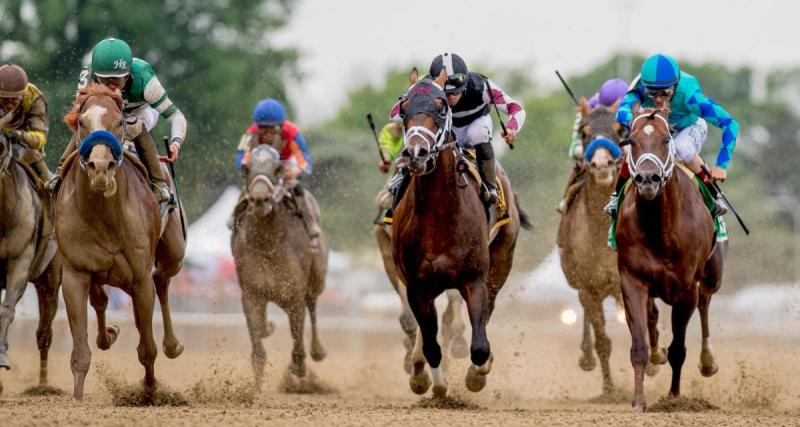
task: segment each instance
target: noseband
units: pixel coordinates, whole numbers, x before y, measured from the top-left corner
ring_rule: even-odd
[[[658,186],[658,191],[662,190],[666,182],[671,176],[675,166],[675,158],[676,150],[674,140],[669,129],[669,123],[663,116],[653,113],[645,113],[636,117],[632,123],[631,128],[635,128],[636,122],[645,117],[651,118],[654,116],[661,120],[665,125],[669,138],[668,149],[668,153],[666,161],[662,161],[662,159],[653,153],[644,153],[640,155],[638,159],[633,160],[632,152],[627,158],[628,166],[632,176],[637,175],[639,169],[645,162],[649,161],[653,163],[658,167],[659,175],[663,177]]]

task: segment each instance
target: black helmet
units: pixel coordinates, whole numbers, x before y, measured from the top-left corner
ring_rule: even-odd
[[[444,53],[435,57],[430,66],[429,74],[434,80],[438,77],[443,67],[446,68],[447,78],[444,89],[447,94],[458,93],[462,92],[466,89],[468,68],[464,60],[458,54]]]

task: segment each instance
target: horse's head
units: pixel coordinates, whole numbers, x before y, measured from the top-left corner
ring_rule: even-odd
[[[452,119],[450,109],[446,101],[446,95],[442,89],[446,76],[444,69],[437,80],[424,79],[415,82],[408,92],[408,97],[401,105],[400,110],[405,130],[403,156],[409,160],[409,170],[414,174],[425,174],[433,170],[440,147],[446,142],[449,136]]]
[[[618,145],[625,133],[625,129],[615,120],[616,104],[610,107],[599,106],[593,109],[589,107],[588,102],[582,97],[579,108],[583,118],[578,129],[582,142],[585,162],[597,182],[602,185],[612,185],[621,157],[621,151]]]
[[[71,110],[64,118],[65,123],[71,128],[78,143],[82,169],[86,170],[90,179],[90,187],[93,191],[102,192],[106,198],[114,195],[116,191],[115,174],[123,155],[121,142],[124,137],[124,116],[122,111],[123,101],[119,92],[115,92],[102,85],[92,84],[80,90]]]
[[[247,171],[246,194],[248,201],[248,212],[262,218],[270,214],[276,204],[281,202],[286,193],[286,188],[283,183],[284,167],[279,154],[275,149],[267,145],[259,145],[252,149]]]
[[[675,145],[670,132],[668,120],[669,110],[645,109],[633,120],[630,136],[628,141],[631,146],[631,153],[628,159],[629,167],[639,194],[647,200],[652,200],[662,191],[667,181],[672,174],[675,164]]]

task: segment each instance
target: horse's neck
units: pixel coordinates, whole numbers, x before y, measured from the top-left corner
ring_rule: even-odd
[[[458,202],[459,194],[457,183],[457,172],[455,169],[455,157],[453,149],[447,149],[439,153],[436,166],[432,172],[426,175],[414,177],[412,185],[414,184],[413,195],[414,210],[425,210],[427,215],[428,211],[436,212],[442,212],[449,216],[455,213],[456,202]],[[438,209],[435,207],[440,205],[450,206],[454,210],[444,209]],[[434,204],[433,210],[429,207]]]
[[[18,181],[17,170],[13,160],[9,165],[7,170],[4,174],[0,175],[0,216],[7,219],[16,217],[15,213],[17,209],[17,203],[19,198],[17,186]]]
[[[302,222],[299,218],[294,218],[294,215],[284,201],[273,206],[273,212],[262,218],[250,213],[245,213],[246,217],[246,229],[250,227],[250,232],[247,241],[258,248],[266,251],[266,257],[271,259],[289,256],[290,250],[290,246],[295,242],[289,240],[293,238],[293,233],[305,233]]]
[[[651,201],[645,201],[637,198],[636,205],[642,229],[647,236],[654,241],[665,241],[676,236],[674,231],[679,223],[682,219],[680,214],[682,201],[681,194],[681,179],[677,174],[672,176],[667,180],[664,190],[656,198]]]
[[[602,185],[598,183],[591,171],[587,171],[587,179],[586,183],[580,191],[583,193],[584,202],[591,213],[600,212],[607,203],[616,183],[615,179],[608,185]],[[612,174],[616,176],[616,171]]]
[[[125,200],[128,194],[128,185],[122,165],[115,173],[116,193],[109,197],[105,197],[103,193],[92,190],[90,179],[88,173],[81,169],[75,162],[72,167],[76,176],[75,180],[76,186],[75,191],[79,212],[84,213],[88,213],[92,218],[105,217],[111,215],[115,218],[122,218],[114,215],[114,213],[121,213],[125,208]]]

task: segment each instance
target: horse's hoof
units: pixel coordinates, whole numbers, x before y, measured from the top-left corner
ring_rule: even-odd
[[[648,363],[646,366],[645,370],[645,374],[650,377],[653,377],[658,374],[661,365],[657,365],[652,363]]]
[[[591,371],[596,368],[597,362],[596,358],[590,353],[582,355],[579,359],[579,367],[585,371]]]
[[[326,352],[322,346],[320,345],[318,346],[313,346],[310,353],[312,360],[316,361],[317,362],[322,361],[326,356]]]
[[[646,409],[646,406],[643,404],[638,404],[640,405],[634,404],[632,407],[632,412],[635,413],[644,413]]]
[[[178,357],[182,354],[184,350],[184,345],[179,342],[173,345],[169,345],[165,342],[163,345],[164,352],[167,357],[171,359],[174,359]]]
[[[411,390],[415,393],[419,395],[425,394],[431,385],[431,381],[423,363],[419,363],[413,365],[413,371],[409,379],[409,383]]]
[[[434,385],[433,388],[433,394],[434,398],[438,398],[441,399],[446,397],[447,393],[447,386],[445,385]]]
[[[5,370],[9,370],[11,369],[11,365],[10,360],[6,352],[2,352],[1,354],[0,352],[0,368],[7,369]]]
[[[465,383],[468,390],[472,392],[479,392],[485,387],[487,379],[487,375],[479,373],[478,369],[475,365],[471,365],[468,369],[465,379]]]
[[[650,356],[649,360],[651,364],[661,365],[666,364],[668,360],[667,356],[667,352],[665,348],[659,347],[657,350],[651,349]]]
[[[262,338],[266,338],[272,335],[275,329],[274,324],[272,321],[267,321],[265,324],[264,330],[262,332]]]
[[[710,377],[717,373],[719,368],[717,364],[713,362],[712,361],[711,365],[705,365],[701,364],[699,367],[700,372],[702,376],[706,377]]]
[[[450,352],[452,357],[457,359],[461,359],[465,358],[470,355],[469,348],[467,343],[465,339],[462,335],[457,335],[452,339]]]

